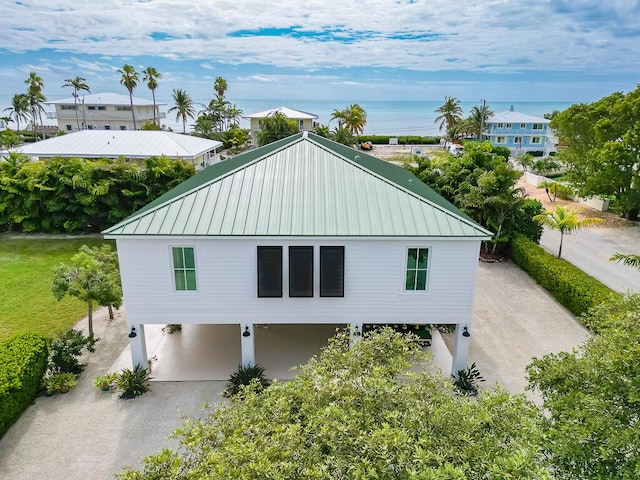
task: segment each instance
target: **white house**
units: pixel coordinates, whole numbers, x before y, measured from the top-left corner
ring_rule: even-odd
[[[70,132],[81,130],[133,130],[138,129],[146,122],[153,122],[154,116],[154,101],[133,96],[133,110],[136,120],[136,129],[133,124],[132,109],[129,96],[115,93],[98,93],[84,95],[80,94],[77,98],[71,97],[45,103],[55,106],[55,112],[47,112],[47,119],[57,119],[59,129]],[[166,113],[160,111],[160,106],[165,104],[155,102],[155,114],[156,122],[166,117]]]
[[[508,111],[494,114],[487,122],[483,136],[490,141],[493,146],[503,146],[509,148],[513,156],[523,153],[538,151],[542,152],[545,156],[551,151],[556,150],[547,138],[551,133],[549,129],[549,125],[550,121],[544,118],[530,115],[514,111],[512,106],[512,109]]]
[[[164,131],[119,131],[86,130],[53,137],[42,141],[23,145],[11,150],[33,158],[46,159],[57,157],[99,158],[117,158],[122,157],[129,160],[142,160],[155,156],[165,156],[171,159],[181,159],[193,164],[199,168],[219,161],[219,156],[215,151],[222,146],[222,142],[181,134]]]
[[[466,366],[480,243],[492,236],[413,175],[402,168],[308,132],[304,132],[212,165],[104,233],[105,238],[116,239],[130,337],[133,364],[147,365],[144,324],[237,324],[243,364],[255,363],[253,326],[260,324],[349,324],[353,336],[362,332],[363,324],[405,323],[411,325],[456,324],[453,373]]]
[[[318,119],[318,115],[282,106],[284,107],[280,107],[246,115],[243,117],[250,120],[251,141],[256,146],[258,133],[262,128],[262,119],[272,116],[277,112],[281,113],[290,119],[295,120],[298,124],[299,131],[313,131],[317,126],[316,120]]]

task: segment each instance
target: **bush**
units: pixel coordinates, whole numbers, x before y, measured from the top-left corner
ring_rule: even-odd
[[[149,387],[150,374],[149,370],[136,365],[133,370],[125,369],[121,372],[116,381],[116,385],[122,392],[120,396],[121,399],[131,399],[141,395],[146,392],[151,390]]]
[[[69,390],[77,385],[77,378],[75,374],[67,372],[63,373],[58,373],[45,377],[43,381],[43,386],[46,390],[46,394],[50,396],[59,393],[67,393]]]
[[[461,395],[470,396],[478,396],[478,383],[486,381],[481,375],[474,362],[469,366],[464,369],[457,372],[457,376],[453,382],[457,390]]]
[[[264,367],[257,365],[244,366],[240,365],[237,370],[237,371],[232,374],[223,393],[224,397],[232,397],[242,392],[243,387],[250,385],[255,382],[258,392],[268,387],[271,383],[264,375]]]
[[[0,345],[0,438],[35,398],[40,387],[47,363],[47,348],[45,338],[37,333],[20,333],[11,337]]]
[[[398,138],[398,145],[438,145],[440,142],[440,137],[405,136],[364,135],[359,136],[359,142],[365,142],[369,141],[374,144],[383,145],[388,145],[389,141],[389,138]]]
[[[544,213],[544,207],[540,201],[533,199],[525,199],[519,207],[514,212],[512,223],[509,229],[510,232],[514,232],[517,234],[523,235],[535,243],[539,243],[543,231],[543,227],[540,223],[533,220],[533,216]]]
[[[515,263],[523,269],[574,315],[579,316],[587,312],[590,308],[603,303],[618,300],[621,296],[597,280],[563,259],[559,259],[547,252],[541,247],[523,236],[517,236],[512,242],[512,257]]]
[[[94,379],[94,385],[103,391],[108,391],[112,389],[115,385],[119,377],[119,373],[111,372],[113,373],[108,373],[104,375],[99,376]]]
[[[556,197],[567,200],[573,200],[576,194],[575,190],[571,187],[557,182],[551,182],[545,181],[540,184],[540,188],[548,188],[549,193],[555,201]]]
[[[82,372],[84,367],[78,360],[84,348],[91,352],[94,352],[94,345],[97,340],[86,337],[79,331],[70,328],[60,334],[50,342],[48,364],[48,373],[51,375],[58,373],[67,373],[78,374]]]

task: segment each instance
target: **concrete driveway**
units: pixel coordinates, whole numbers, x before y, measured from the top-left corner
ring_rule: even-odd
[[[110,479],[128,465],[139,467],[143,457],[176,445],[166,436],[182,424],[184,416],[193,418],[203,415],[198,405],[221,401],[219,395],[225,385],[225,381],[154,381],[150,392],[135,400],[119,401],[116,395],[98,391],[92,384],[93,378],[109,370],[120,361],[127,347],[127,333],[121,312],[113,323],[105,319],[105,312],[101,311],[95,318],[96,335],[102,338],[95,353],[88,358],[89,363],[76,388],[66,395],[38,398],[0,441],[0,476],[1,480],[63,479],[69,480]],[[590,336],[573,317],[523,272],[510,262],[480,265],[469,361],[476,361],[489,386],[497,381],[514,393],[522,392],[525,385],[524,368],[533,357],[574,347]],[[179,342],[181,338],[172,336],[171,341]],[[161,370],[159,360],[154,368]],[[451,362],[445,354],[443,362]]]
[[[628,290],[640,291],[640,272],[623,264],[610,262],[609,259],[615,252],[640,254],[640,226],[634,226],[607,228],[602,227],[586,229],[582,229],[572,234],[564,235],[562,257],[582,270],[616,291],[624,293]],[[555,255],[557,255],[560,239],[560,233],[545,228],[541,240],[540,245]]]

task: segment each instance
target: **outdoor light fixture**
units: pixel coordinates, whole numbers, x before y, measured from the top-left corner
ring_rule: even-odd
[[[249,337],[251,334],[249,330],[249,327],[247,326],[245,326],[245,330],[242,334],[243,337]]]
[[[131,327],[131,330],[129,334],[128,335],[129,338],[135,338],[137,335],[135,327]]]
[[[469,333],[468,329],[466,325],[463,330],[462,336],[466,337],[470,337],[470,331]]]

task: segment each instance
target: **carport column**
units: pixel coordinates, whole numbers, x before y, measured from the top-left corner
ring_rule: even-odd
[[[352,346],[359,342],[362,339],[363,325],[362,323],[351,323],[350,326],[350,346]]]
[[[133,367],[138,365],[144,368],[148,368],[148,360],[146,348],[146,342],[145,337],[144,324],[132,324],[129,328],[128,336],[129,336],[131,354]]]
[[[456,376],[458,371],[466,369],[470,336],[470,326],[465,324],[457,324],[455,332],[455,339],[452,363],[452,368],[451,375]]]
[[[241,351],[242,365],[244,366],[255,365],[255,345],[254,341],[255,337],[254,332],[254,325],[249,323],[247,324],[240,324],[241,344]]]

